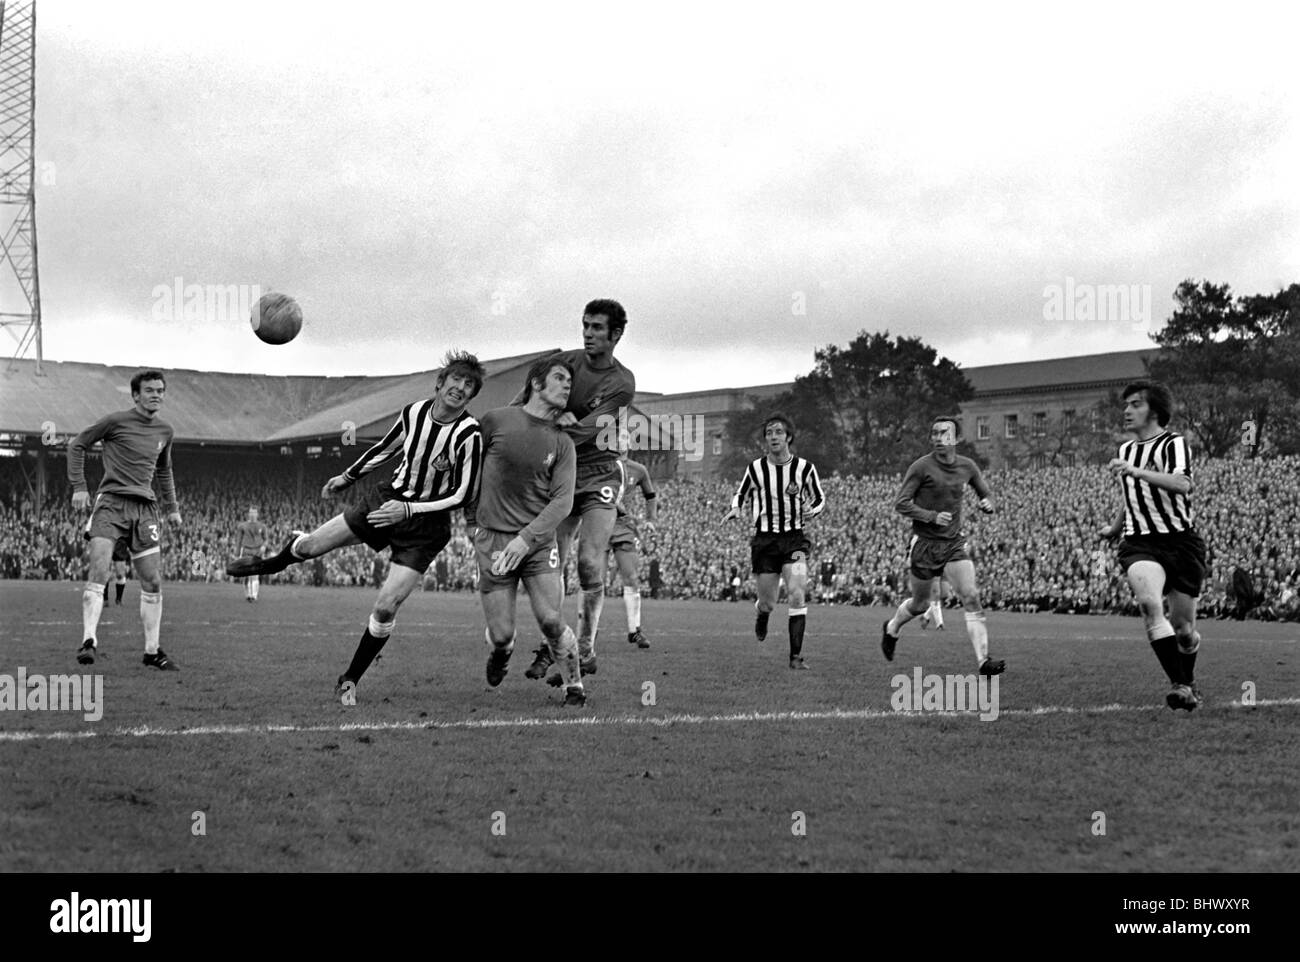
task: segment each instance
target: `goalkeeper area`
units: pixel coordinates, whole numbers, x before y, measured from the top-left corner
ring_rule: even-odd
[[[560,691],[523,677],[538,638],[523,599],[511,672],[498,690],[486,687],[482,612],[475,593],[416,593],[402,609],[393,638],[359,687],[357,708],[340,707],[332,691],[362,632],[373,590],[264,586],[259,604],[247,605],[238,584],[165,584],[162,645],[183,670],[167,674],[143,668],[137,584],[130,584],[123,607],[105,607],[96,665],[75,664],[81,629],[79,582],[0,582],[0,675],[102,674],[103,718],[90,723],[75,711],[0,710],[0,871],[807,871],[1254,872],[1300,870],[1300,826],[1294,808],[1293,756],[1300,715],[1297,625],[1204,620],[1198,673],[1204,706],[1191,714],[1164,707],[1166,685],[1137,618],[988,613],[992,653],[1007,660],[994,721],[968,713],[893,711],[894,676],[971,674],[975,664],[959,611],[949,611],[945,632],[907,625],[892,664],[878,650],[885,607],[812,606],[805,646],[809,672],[787,668],[784,607],[776,610],[767,642],[755,642],[750,604],[643,601],[646,652],[627,644],[621,600],[606,600],[587,709],[563,708]]]

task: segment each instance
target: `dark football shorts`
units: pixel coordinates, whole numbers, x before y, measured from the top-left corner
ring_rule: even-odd
[[[754,574],[764,574],[781,573],[785,565],[800,562],[806,563],[811,552],[811,543],[801,530],[783,533],[757,533],[751,543],[751,569]]]
[[[1203,540],[1194,530],[1164,534],[1136,535],[1127,536],[1121,541],[1118,552],[1118,559],[1125,573],[1136,561],[1153,561],[1161,565],[1166,575],[1164,593],[1175,590],[1191,597],[1199,597],[1206,573],[1206,549]]]
[[[593,464],[579,464],[576,471],[574,503],[569,517],[576,517],[592,510],[616,510],[618,501],[621,497],[625,481],[622,462],[617,459]]]
[[[156,504],[151,501],[109,493],[101,493],[96,496],[91,516],[86,524],[84,539],[106,538],[116,542],[120,540],[126,543],[128,558],[135,559],[161,551],[161,529]]]
[[[503,575],[495,575],[492,571],[493,561],[516,535],[479,528],[475,533],[473,541],[479,569],[479,589],[482,594],[516,585],[521,578],[550,574],[559,575],[559,548],[554,536],[525,556],[515,568]]]
[[[640,547],[639,534],[628,514],[619,513],[609,540],[609,548],[614,551],[638,551]]]
[[[947,564],[958,561],[967,561],[972,560],[966,540],[961,538],[949,541],[924,538],[918,535],[913,537],[909,554],[909,561],[911,574],[920,580],[928,580],[942,575]]]
[[[386,527],[376,528],[367,519],[367,515],[388,500],[401,500],[389,485],[383,484],[372,489],[362,500],[345,511],[344,519],[354,534],[376,552],[388,546],[391,550],[391,563],[404,566],[423,573],[450,540],[450,517],[447,511],[427,512],[413,515],[408,519]]]

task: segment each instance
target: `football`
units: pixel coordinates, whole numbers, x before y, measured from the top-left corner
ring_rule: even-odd
[[[262,296],[254,307],[250,317],[250,323],[255,334],[263,341],[270,344],[284,344],[294,339],[300,331],[303,319],[301,308],[292,297],[281,293],[271,292]]]

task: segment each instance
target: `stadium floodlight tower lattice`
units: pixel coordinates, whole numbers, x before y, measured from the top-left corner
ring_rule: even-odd
[[[37,375],[41,375],[42,343],[35,210],[35,0],[0,0],[0,262],[0,323],[16,341],[13,359],[21,358],[34,348]]]

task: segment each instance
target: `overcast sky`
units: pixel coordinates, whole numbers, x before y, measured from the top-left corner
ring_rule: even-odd
[[[553,346],[578,347],[582,304],[602,295],[623,301],[631,321],[617,355],[636,372],[639,389],[668,392],[775,382],[808,372],[816,346],[846,342],[862,327],[920,336],[964,366],[1149,346],[1140,317],[1044,320],[1045,290],[1067,284],[1149,286],[1155,327],[1170,313],[1172,290],[1183,277],[1207,278],[1250,294],[1300,281],[1300,101],[1295,60],[1296,15],[1287,6],[1078,4],[1047,12],[1035,4],[866,10],[862,4],[455,4],[230,2],[201,4],[40,0],[38,14],[38,221],[46,358],[276,373],[396,373],[435,367],[448,345],[495,357]],[[156,288],[182,284],[253,285],[294,294],[307,316],[302,336],[283,348],[261,345],[243,317],[160,318]]]

